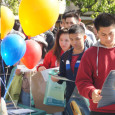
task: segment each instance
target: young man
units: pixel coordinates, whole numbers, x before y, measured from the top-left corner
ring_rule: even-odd
[[[81,58],[84,52],[87,48],[84,46],[85,30],[82,25],[77,25],[79,24],[71,26],[69,30],[69,34],[70,42],[73,48],[72,48],[63,54],[61,58],[60,65],[60,72],[59,76],[62,76],[74,81],[75,81],[77,72]],[[65,115],[73,115],[72,112],[71,107],[70,109],[70,104],[72,100],[75,100],[80,107],[81,107],[85,114],[85,115],[89,115],[89,110],[87,101],[83,97],[79,95],[77,88],[75,88],[75,82],[73,82],[67,81],[66,84],[67,84],[66,89],[66,101],[67,105],[66,103]],[[64,81],[58,81],[58,83],[62,83]]]
[[[89,31],[81,21],[81,19],[79,13],[78,13],[74,11],[72,13],[72,11],[68,13],[66,13],[65,18],[65,23],[66,21],[65,26],[66,28],[70,28],[72,25],[77,24],[82,24],[80,25],[84,26],[85,30],[85,34],[87,35],[87,38],[89,42],[91,44],[90,42],[92,42],[93,45],[96,41],[95,34],[94,36],[93,32]]]
[[[84,54],[81,61],[77,75],[76,80],[76,84],[80,94],[85,97],[89,99],[90,103],[91,114],[89,115],[115,115],[115,104],[109,105],[104,107],[98,108],[97,107],[98,102],[101,100],[102,96],[100,95],[103,84],[108,75],[111,70],[115,70],[115,18],[113,15],[106,13],[102,13],[95,19],[94,24],[97,31],[98,35],[100,39],[95,45],[87,50]]]

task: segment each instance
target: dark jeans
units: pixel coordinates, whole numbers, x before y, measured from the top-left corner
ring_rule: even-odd
[[[90,115],[115,115],[115,113],[108,113],[96,112],[92,111],[91,110]]]
[[[22,89],[21,92],[21,102],[23,105],[30,106],[30,93],[24,92]]]

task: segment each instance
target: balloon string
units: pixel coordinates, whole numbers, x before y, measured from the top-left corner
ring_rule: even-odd
[[[7,68],[6,73],[5,75],[5,73],[3,60],[2,59],[2,63],[3,73],[4,76],[3,81],[5,82],[4,86],[5,84],[5,88],[6,86],[6,82],[8,78],[7,79],[8,73],[8,67],[11,67],[9,66],[5,67]],[[6,93],[6,90],[5,91]]]
[[[5,86],[5,84],[1,78],[0,79],[4,86],[6,91],[7,91],[8,94],[11,100],[14,105],[14,106],[17,110],[17,107],[15,103],[9,93],[9,92]]]
[[[30,70],[30,109],[31,107],[31,75],[32,75]],[[31,113],[29,114],[31,115]]]
[[[4,78],[3,79],[4,83],[5,81],[5,85],[6,87],[5,75],[4,64],[2,59],[2,65]]]
[[[7,68],[6,72],[6,76],[5,83],[5,85],[8,78],[7,75],[8,77],[8,67],[11,67],[9,66],[5,67]]]
[[[5,68],[7,68],[6,73],[6,78],[4,82],[5,82],[5,86],[4,87],[6,87],[7,75],[8,75],[8,67]],[[4,100],[5,98],[5,97],[7,93],[7,92],[6,88],[5,89]],[[5,73],[4,72],[4,74],[5,74]]]

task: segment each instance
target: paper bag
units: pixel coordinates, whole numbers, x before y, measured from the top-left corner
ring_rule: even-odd
[[[46,85],[46,81],[44,81],[44,79],[41,73],[39,72],[36,73],[36,74],[32,76],[31,83],[32,93],[35,105],[36,108],[43,110],[45,110],[48,114],[58,112],[64,111],[64,107],[51,106],[43,104],[44,97],[45,93]]]

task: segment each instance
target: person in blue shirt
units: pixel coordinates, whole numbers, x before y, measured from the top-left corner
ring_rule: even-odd
[[[70,42],[72,46],[72,48],[67,51],[61,56],[60,67],[60,72],[59,76],[65,77],[70,80],[75,81],[78,69],[80,62],[81,59],[83,54],[87,48],[84,44],[85,36],[85,30],[83,26],[78,24],[74,24],[76,25],[72,25],[69,30],[69,36]],[[81,109],[82,109],[84,114],[87,115],[91,114],[90,113],[90,111],[88,105],[89,107],[88,103],[89,104],[88,100],[85,99],[87,98],[82,97],[79,93],[76,86],[75,87],[75,82],[66,81],[66,95],[65,93],[66,101],[66,107],[64,113],[64,115],[73,115],[72,111],[70,107],[70,104],[72,100],[76,101],[76,102]],[[58,82],[59,84],[63,83],[63,81],[52,77],[52,79],[54,82]]]

